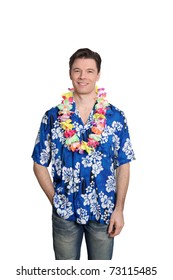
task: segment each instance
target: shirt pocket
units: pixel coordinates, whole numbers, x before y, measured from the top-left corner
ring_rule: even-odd
[[[100,147],[100,151],[106,159],[107,158],[113,159],[114,157],[114,144],[112,135],[108,136],[108,137],[107,141],[101,144]]]

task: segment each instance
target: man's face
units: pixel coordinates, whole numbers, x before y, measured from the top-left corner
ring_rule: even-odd
[[[100,74],[97,69],[96,63],[94,59],[83,58],[79,58],[74,61],[70,74],[70,79],[72,80],[73,88],[74,86],[74,91],[79,94],[86,94],[90,93],[95,92],[95,86],[97,81],[99,80]]]

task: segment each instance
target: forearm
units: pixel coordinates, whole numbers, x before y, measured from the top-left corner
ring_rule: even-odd
[[[38,164],[34,162],[34,164],[33,169],[36,177],[41,187],[48,198],[51,204],[53,203],[54,189],[53,185],[49,172],[47,168]]]
[[[129,163],[122,165],[116,169],[116,181],[117,193],[117,197],[116,202],[115,209],[112,214],[110,220],[108,231],[110,237],[113,237],[119,234],[121,231],[124,225],[124,219],[123,215],[124,205],[128,187],[129,181],[130,168]]]
[[[128,188],[129,183],[130,169],[130,164],[128,163],[126,164],[124,164],[117,168],[116,173],[116,180],[117,194],[116,205],[115,210],[118,210],[123,211],[124,207],[125,200]]]
[[[110,220],[108,231],[110,237],[113,237],[119,234],[121,231],[124,225],[124,218],[123,213],[125,200],[129,183],[129,179],[130,169],[129,163],[126,163],[117,168],[116,173],[116,179],[117,193],[117,197],[116,202],[115,209],[112,214]]]

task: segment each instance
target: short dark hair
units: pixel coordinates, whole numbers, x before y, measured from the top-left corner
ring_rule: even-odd
[[[101,60],[102,62],[100,55],[98,53],[91,50],[87,48],[80,48],[82,49],[78,49],[70,58],[69,63],[70,71],[71,73],[72,66],[75,60],[75,59],[80,58],[90,58],[95,60],[98,72],[99,74],[101,67]]]

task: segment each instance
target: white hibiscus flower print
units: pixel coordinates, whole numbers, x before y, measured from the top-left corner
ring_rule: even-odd
[[[92,157],[88,155],[87,157],[86,155],[86,157],[82,159],[82,163],[84,166],[85,167],[91,167],[92,165]]]
[[[105,208],[112,209],[114,206],[112,202],[112,197],[108,197],[106,194],[101,191],[99,195],[101,203],[101,206],[104,210]]]
[[[112,140],[114,144],[115,150],[118,151],[120,147],[120,138],[116,135],[114,135],[112,139]]]
[[[113,176],[108,176],[108,178],[106,182],[106,183],[105,187],[106,185],[106,190],[108,193],[112,191],[114,191],[115,193],[116,188],[116,184],[115,177]]]
[[[92,174],[96,177],[103,169],[101,162],[99,162],[92,165]]]
[[[40,155],[40,163],[43,165],[47,163],[48,163],[48,162],[50,158],[50,153],[46,151],[48,150],[44,149],[43,149]]]
[[[81,224],[86,224],[89,218],[89,216],[87,210],[82,208],[78,208],[77,211],[78,216],[79,214],[79,218],[77,218],[77,222]]]
[[[63,219],[67,219],[72,215],[73,215],[72,207],[72,203],[68,201],[70,200],[63,194],[56,194],[55,192],[54,199],[54,205],[56,208],[57,213],[59,216],[65,218]]]
[[[124,145],[122,150],[125,154],[129,160],[134,159],[134,154],[131,143],[129,138],[127,138]]]
[[[44,142],[46,149],[42,149],[42,152],[40,154],[40,163],[44,165],[46,162],[47,164],[50,159],[50,136],[48,133],[47,138],[48,139]]]
[[[42,119],[42,123],[43,123],[47,125],[48,118],[49,117],[45,114]]]
[[[121,131],[123,129],[123,125],[119,122],[118,121],[114,121],[112,124],[113,129],[114,127],[114,132],[119,131]]]
[[[91,211],[95,217],[97,221],[100,219],[101,212],[101,208],[99,204],[98,205],[98,201],[95,202],[90,205],[90,207]]]
[[[89,205],[98,201],[97,200],[98,194],[97,196],[96,192],[94,188],[93,191],[90,193],[86,194],[82,194],[81,196],[84,200],[83,206],[84,204],[84,206]]]
[[[64,182],[66,183],[73,179],[73,170],[70,166],[70,168],[68,168],[64,166],[63,165],[62,172],[62,180],[66,181]]]

